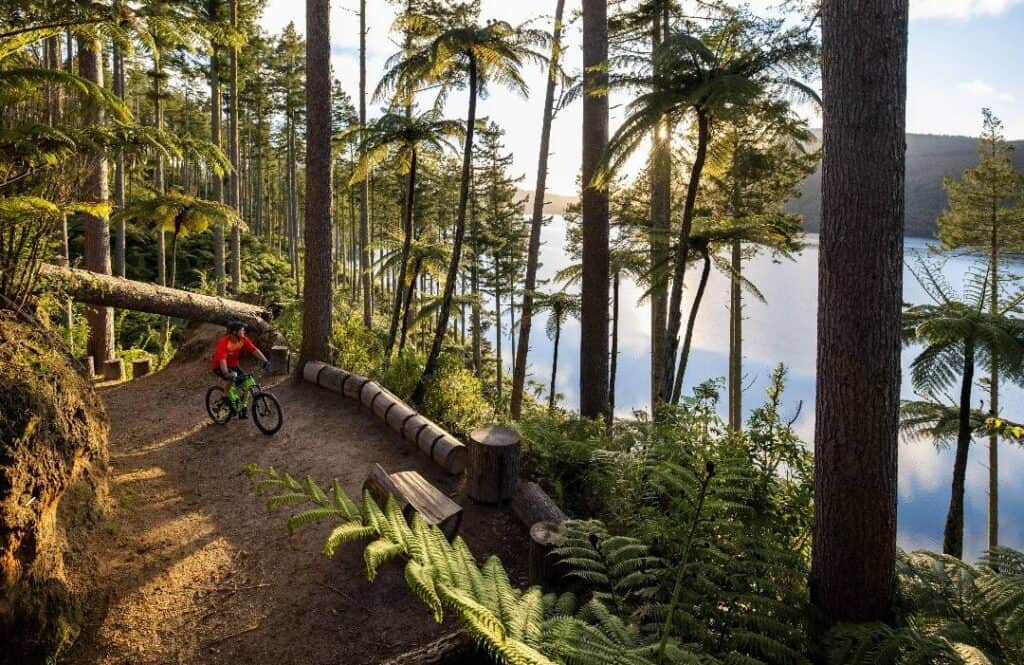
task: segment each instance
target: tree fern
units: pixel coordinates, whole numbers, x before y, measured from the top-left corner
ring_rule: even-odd
[[[322,551],[330,557],[345,543],[360,539],[370,540],[363,553],[368,577],[372,582],[382,566],[392,561],[403,560],[406,584],[440,623],[446,609],[457,613],[465,629],[497,663],[511,665],[551,665],[559,663],[587,665],[656,665],[656,646],[638,626],[595,597],[579,609],[573,594],[544,594],[538,586],[525,590],[513,587],[500,560],[492,556],[481,567],[460,536],[449,542],[437,527],[429,526],[415,513],[409,522],[391,496],[382,509],[367,492],[359,509],[353,512],[354,503],[345,496],[336,480],[328,494],[310,477],[300,482],[288,474],[249,465],[247,469],[259,493],[278,492],[266,502],[270,509],[307,503],[313,506],[292,515],[287,523],[291,529],[322,521],[339,522],[328,536]],[[644,547],[628,539],[609,537],[604,543],[612,571],[621,571],[623,580],[643,569]],[[671,642],[663,663],[696,662],[694,656]]]

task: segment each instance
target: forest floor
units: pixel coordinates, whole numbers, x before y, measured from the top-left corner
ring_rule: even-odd
[[[350,496],[356,496],[375,461],[390,472],[415,469],[466,508],[461,533],[477,556],[500,555],[515,582],[525,582],[527,536],[508,510],[476,505],[462,494],[464,489],[351,400],[283,376],[269,387],[283,404],[286,418],[281,432],[268,438],[249,421],[232,420],[226,427],[210,423],[203,404],[206,387],[214,382],[207,363],[220,328],[200,326],[165,370],[138,380],[99,388],[111,421],[111,516],[76,548],[97,572],[87,604],[84,629],[70,659],[72,663],[243,663],[374,664],[428,642],[455,628],[450,617],[440,626],[406,586],[400,565],[387,565],[373,584],[367,583],[361,545],[344,546],[332,560],[319,553],[330,525],[311,526],[289,535],[284,523],[287,511],[269,516],[242,467],[250,462],[326,482],[337,476]]]

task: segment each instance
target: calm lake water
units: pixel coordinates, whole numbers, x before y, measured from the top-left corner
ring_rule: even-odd
[[[744,349],[744,410],[748,412],[762,402],[770,371],[781,361],[789,369],[785,403],[790,413],[795,413],[802,400],[803,406],[795,426],[803,440],[812,444],[814,427],[814,391],[817,278],[817,235],[808,235],[806,250],[793,261],[774,262],[770,256],[760,256],[744,263],[744,274],[763,292],[765,303],[745,294]],[[929,442],[902,442],[899,453],[899,545],[906,549],[941,549],[942,533],[950,492],[952,451],[938,452]],[[649,408],[649,307],[639,301],[642,291],[632,283],[621,284],[618,379],[616,383],[616,408],[618,416],[628,417],[633,410]],[[728,278],[713,269],[694,335],[694,347],[687,371],[686,388],[727,373],[728,349]],[[1002,544],[1024,550],[1024,448],[1004,441],[1000,445],[1000,534]],[[965,555],[974,559],[986,547],[987,479],[987,440],[977,442],[970,452],[965,513]],[[567,407],[578,407],[579,325],[571,320],[561,332],[557,386]],[[556,216],[543,232],[540,279],[549,279],[569,262],[564,252],[565,228],[562,218]],[[552,344],[544,334],[545,317],[537,316],[531,334],[530,379],[546,383],[550,379]],[[1003,384],[1003,416],[1017,421],[1024,420],[1024,389]],[[971,261],[963,257],[947,261],[944,271],[952,286],[959,288]],[[904,272],[904,301],[915,303],[929,302],[927,297],[908,269]],[[912,263],[914,253],[926,254],[928,241],[910,238],[906,243],[906,259]],[[506,370],[511,375],[511,352],[507,338],[504,343]],[[915,355],[911,348],[903,353],[904,374]],[[904,398],[915,397],[908,384],[902,390]],[[976,387],[974,403],[988,395]],[[687,284],[696,283],[696,274],[687,276]]]

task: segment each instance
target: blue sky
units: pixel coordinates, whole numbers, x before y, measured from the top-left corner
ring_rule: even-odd
[[[908,90],[908,128],[909,132],[974,135],[981,125],[980,107],[989,106],[1004,122],[1008,138],[1024,138],[1024,0],[911,0],[911,12]],[[540,111],[538,100],[525,100],[504,91],[495,91],[480,104],[479,113],[490,116],[507,130],[506,144],[514,150],[516,172],[527,175],[523,185],[532,188],[539,141]],[[549,190],[558,193],[572,193],[579,163],[580,127],[580,103],[561,112],[554,125]],[[358,89],[358,0],[333,0],[331,30],[336,74],[354,98]],[[386,58],[398,49],[389,32],[396,4],[382,0],[368,0],[368,75],[370,91],[380,76]],[[537,26],[549,29],[553,0],[483,0],[484,15],[517,23],[537,18]],[[304,30],[304,3],[299,0],[268,0],[262,26],[274,33],[293,20],[300,31]],[[579,70],[579,22],[568,27],[565,65],[570,70]],[[538,69],[524,72],[533,95],[543,96],[543,72]],[[447,113],[460,118],[465,112],[464,97],[455,94],[448,102]],[[615,106],[626,100],[613,97],[612,126],[614,131],[617,115]],[[579,0],[568,0],[566,14],[578,10]],[[753,6],[767,7],[774,3],[764,0],[754,0]],[[370,104],[371,116],[378,105]]]

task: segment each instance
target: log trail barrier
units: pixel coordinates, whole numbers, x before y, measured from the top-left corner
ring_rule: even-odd
[[[517,431],[509,427],[501,425],[493,425],[476,429],[470,434],[468,462],[469,466],[467,491],[470,497],[478,502],[499,503],[513,498],[517,484],[519,475],[521,441]]]
[[[310,361],[303,366],[302,375],[305,381],[360,402],[391,429],[402,436],[404,440],[415,446],[450,474],[457,475],[465,471],[468,455],[466,447],[453,436],[428,419],[420,415],[410,406],[372,380],[317,361]]]
[[[137,379],[149,374],[151,371],[151,360],[148,358],[137,358],[132,361],[133,379]]]
[[[560,524],[569,518],[541,487],[535,482],[529,481],[520,484],[512,498],[511,507],[514,515],[528,528],[538,522],[549,522]]]
[[[115,358],[104,362],[103,371],[103,377],[105,381],[124,381],[125,375],[124,363],[123,358]]]

